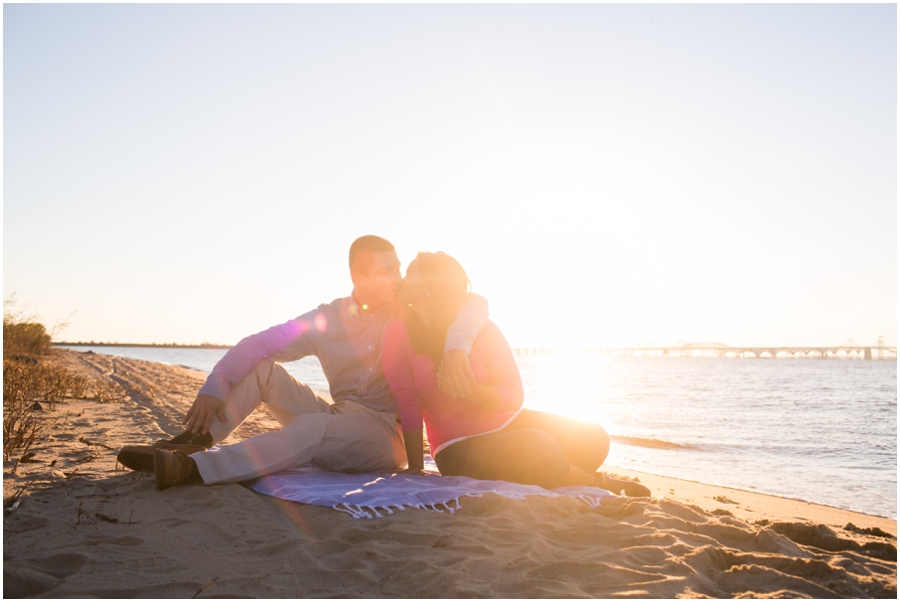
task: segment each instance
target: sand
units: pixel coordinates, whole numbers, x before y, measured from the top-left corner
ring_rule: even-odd
[[[6,509],[4,521],[4,597],[515,597],[896,597],[896,521],[778,497],[610,468],[611,472],[638,477],[653,490],[653,499],[616,499],[592,510],[582,500],[535,498],[521,501],[492,496],[463,499],[455,515],[411,509],[378,520],[360,520],[331,509],[286,502],[254,493],[241,485],[187,486],[157,492],[150,476],[117,468],[114,454],[123,444],[143,442],[179,432],[181,416],[204,378],[203,373],[135,360],[61,350],[57,360],[75,369],[112,380],[124,389],[118,402],[70,401],[42,413],[48,422],[56,421],[53,437],[37,446],[34,461],[17,467],[4,463],[4,499],[23,489],[17,504]],[[277,426],[263,410],[254,414],[232,438],[238,439]],[[864,532],[868,528],[882,529],[888,537]]]

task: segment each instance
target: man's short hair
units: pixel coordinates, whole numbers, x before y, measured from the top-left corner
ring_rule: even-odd
[[[354,265],[358,256],[362,253],[370,252],[370,253],[395,251],[395,248],[392,243],[383,238],[373,235],[365,235],[355,240],[350,247],[349,256],[349,265],[352,272]]]

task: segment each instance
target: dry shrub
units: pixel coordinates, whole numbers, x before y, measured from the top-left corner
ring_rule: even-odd
[[[83,375],[77,374],[71,374],[70,379],[70,390],[72,399],[84,399],[87,386],[87,379]]]
[[[42,324],[36,323],[22,323],[14,324],[9,322],[4,315],[3,340],[3,357],[26,356],[38,356],[49,355],[51,348],[51,338]]]
[[[3,355],[4,359],[20,356],[30,357],[48,355],[51,350],[51,337],[44,325],[39,322],[35,316],[26,314],[22,311],[15,308],[16,302],[14,294],[4,299],[3,332]]]
[[[125,395],[124,390],[114,383],[104,380],[94,380],[94,392],[93,399],[101,403],[117,401]]]
[[[69,392],[72,375],[70,371],[64,368],[56,366],[41,366],[43,368],[41,375],[45,399],[51,404],[51,409],[53,409],[55,403],[63,401]]]
[[[51,352],[51,334],[34,316],[15,309],[16,302],[13,294],[4,300],[3,349],[3,370],[4,402],[37,400],[49,402],[52,410],[55,404],[69,397],[74,399],[83,398],[88,382],[84,376],[76,374],[63,367],[43,361]],[[66,326],[59,323],[53,328],[54,332]]]
[[[23,402],[37,396],[38,386],[38,371],[35,366],[23,361],[10,360],[4,359],[3,364],[3,394],[4,404]]]
[[[51,410],[55,410],[55,404],[67,398],[76,399],[84,399],[87,387],[87,380],[84,376],[74,373],[63,367],[39,361],[27,361],[23,358],[3,359],[3,381],[4,403],[8,401],[38,401],[47,402]]]
[[[44,361],[51,351],[51,336],[45,327],[34,318],[14,310],[14,296],[4,300],[3,346],[3,450],[4,460],[12,459],[13,455],[21,452],[20,461],[27,459],[29,448],[42,436],[44,429],[42,421],[34,414],[37,401],[47,402],[51,410],[55,409],[55,404],[70,396],[77,399],[83,397],[87,386],[86,377],[75,374],[63,367]]]
[[[33,411],[34,400],[42,395],[45,385],[44,373],[40,364],[19,359],[15,360],[3,359],[3,453],[4,461],[12,459],[14,454],[21,450],[20,459],[24,457],[33,443],[41,436],[43,428]]]
[[[11,402],[4,401],[3,426],[3,453],[4,461],[12,459],[13,454],[21,450],[20,458],[24,458],[32,445],[42,435],[43,427],[33,413],[29,404],[22,400]]]

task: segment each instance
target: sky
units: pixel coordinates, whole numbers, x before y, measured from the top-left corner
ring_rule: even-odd
[[[897,18],[895,5],[84,5],[5,4],[3,8],[3,290],[49,324],[69,319],[57,341],[231,343],[352,292],[346,254],[355,237],[374,233],[394,242],[404,268],[418,251],[445,251],[462,262],[477,292],[489,300],[491,317],[514,347],[596,347],[709,341],[735,345],[821,345],[897,343]]]

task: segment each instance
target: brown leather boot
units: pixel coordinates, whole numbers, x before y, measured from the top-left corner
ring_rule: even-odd
[[[154,458],[154,472],[157,489],[162,490],[182,483],[197,482],[195,466],[189,456],[180,451],[170,451],[156,448]]]
[[[594,486],[609,491],[618,495],[624,495],[630,497],[651,497],[651,491],[646,487],[638,483],[633,481],[613,478],[603,472],[598,472],[594,474]]]
[[[169,451],[179,451],[187,455],[206,450],[207,446],[192,444],[175,444],[164,441],[160,441],[150,445],[131,445],[125,446],[118,452],[117,457],[118,463],[129,469],[137,471],[150,472],[154,472],[154,457],[156,449],[161,449]]]

